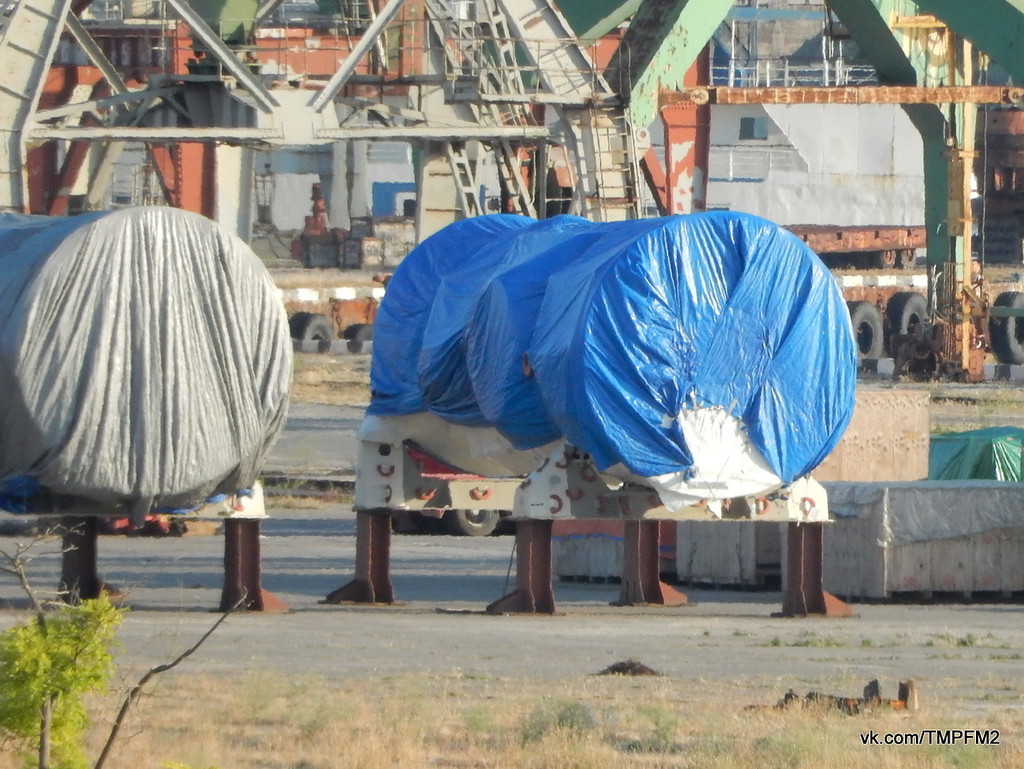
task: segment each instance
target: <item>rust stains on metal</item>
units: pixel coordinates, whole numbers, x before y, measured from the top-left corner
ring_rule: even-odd
[[[877,226],[803,225],[790,225],[785,228],[796,235],[816,253],[875,251],[924,248],[926,244],[926,232],[925,227]]]
[[[727,87],[700,87],[686,88],[676,91],[661,91],[658,104],[662,107],[683,103],[744,105],[749,104],[939,104],[963,103],[986,104],[1020,104],[1024,99],[1024,88],[992,86],[957,86],[935,87],[899,86],[854,86],[850,87],[769,87],[749,88]]]

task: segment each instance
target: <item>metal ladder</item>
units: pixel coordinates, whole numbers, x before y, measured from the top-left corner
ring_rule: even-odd
[[[0,8],[4,21],[0,27],[0,207],[23,211],[27,203],[24,163],[24,133],[38,102],[41,87],[51,63],[70,4],[70,0],[6,0]]]
[[[465,69],[475,79],[477,92],[499,97],[507,87],[523,95],[522,81],[509,79],[518,75],[500,63],[508,54],[502,53],[497,64],[488,60],[481,37],[485,27],[499,14],[492,0],[481,0],[473,5],[473,10],[478,13],[486,8],[483,23],[478,19],[456,19],[451,5],[435,0],[427,0],[426,10],[445,56],[449,75],[456,90]],[[445,142],[442,147],[450,165],[454,184],[458,188],[459,206],[464,217],[475,216],[482,214],[478,196],[479,186],[475,165],[466,152],[466,144],[457,140]],[[519,213],[530,216],[536,216],[531,194],[519,171],[519,154],[510,141],[498,140],[491,143],[497,162],[498,171]],[[471,108],[477,120],[486,125],[530,124],[531,117],[525,105],[512,103],[504,111],[499,103],[486,100],[473,102]],[[490,34],[485,36],[500,48],[509,46],[507,41],[502,45],[493,36],[493,27],[489,27]],[[511,54],[514,63],[514,50]]]
[[[641,215],[637,181],[640,177],[633,130],[615,94],[597,70],[560,12],[547,0],[497,0],[511,30],[523,40],[524,50],[559,119],[562,125],[566,145],[572,154],[575,180],[572,212],[599,221],[614,221],[637,218]]]
[[[476,169],[465,150],[464,143],[450,141],[443,143],[444,153],[448,160],[458,187],[460,208],[465,217],[473,217],[481,215],[483,212],[480,206],[478,195],[479,185],[476,178]]]

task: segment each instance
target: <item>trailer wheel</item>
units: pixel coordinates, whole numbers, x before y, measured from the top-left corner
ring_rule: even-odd
[[[881,314],[875,305],[866,301],[848,301],[847,305],[860,358],[876,359],[881,358],[884,350],[883,337],[883,324]]]
[[[456,509],[447,511],[442,518],[445,527],[451,534],[463,536],[487,536],[494,532],[501,520],[499,510],[482,510]]]
[[[875,265],[881,269],[890,269],[896,267],[898,262],[896,250],[881,250],[875,256]]]
[[[886,315],[890,337],[898,335],[914,334],[923,324],[927,318],[927,301],[923,295],[913,292],[898,292],[891,297],[886,306]]]
[[[989,330],[992,348],[998,360],[1002,363],[1018,365],[1024,363],[1024,317],[991,317],[989,321]],[[1024,309],[1024,293],[1015,291],[1008,291],[998,295],[994,303],[995,307],[1007,307],[1019,309]]]
[[[301,341],[316,341],[318,345],[318,351],[325,352],[329,349],[331,342],[334,338],[333,328],[329,320],[323,315],[314,313],[300,312],[292,316],[289,321],[290,332],[293,339]]]

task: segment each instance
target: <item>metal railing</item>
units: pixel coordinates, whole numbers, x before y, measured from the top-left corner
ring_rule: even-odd
[[[760,146],[756,147],[721,146],[711,146],[709,156],[709,181],[734,182],[742,181],[757,182],[764,181],[773,172],[807,172],[808,167],[806,162],[795,148],[783,146],[773,147]]]
[[[842,60],[811,62],[796,64],[784,59],[760,59],[744,63],[734,63],[711,66],[711,84],[717,86],[740,87],[846,86],[851,85],[877,85],[877,73],[870,64],[848,64]]]

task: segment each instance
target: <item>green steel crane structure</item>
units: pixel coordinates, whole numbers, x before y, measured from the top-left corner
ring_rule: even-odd
[[[864,92],[858,96],[865,102],[899,101],[924,140],[925,218],[934,335],[928,341],[937,360],[935,373],[964,378],[979,378],[984,355],[985,321],[988,316],[1014,316],[1017,309],[993,306],[977,290],[972,270],[970,186],[975,149],[978,102],[993,102],[991,92],[982,90],[989,62],[998,64],[1017,83],[1024,84],[1024,54],[1018,42],[1024,35],[1024,2],[1020,0],[979,0],[970,4],[957,0],[827,0],[825,9],[842,23],[875,67],[881,87],[902,86],[899,95]],[[665,90],[679,89],[683,76],[719,25],[725,21],[733,4],[728,0],[631,0],[619,3],[596,0],[558,0],[564,14],[582,37],[595,39],[633,16],[605,78],[617,86],[629,119],[637,127],[652,123]],[[773,95],[776,100],[837,101],[848,99],[819,88],[817,94]],[[1007,89],[993,98],[1018,102],[1024,91]],[[1012,322],[1024,327],[1024,318],[1012,317]]]

